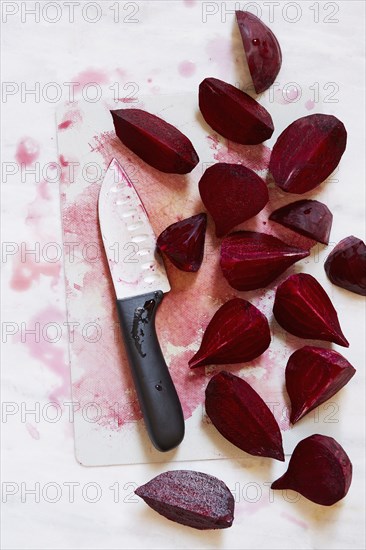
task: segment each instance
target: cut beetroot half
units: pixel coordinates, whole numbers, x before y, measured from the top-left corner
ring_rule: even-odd
[[[269,346],[271,338],[268,322],[265,316],[254,306],[246,300],[235,298],[222,305],[212,318],[205,331],[200,348],[194,356],[190,359],[189,364],[190,368],[213,364],[225,364],[247,362],[261,355]]]
[[[200,530],[229,528],[234,520],[234,497],[224,482],[213,476],[200,472],[184,470],[176,470],[163,473],[157,476],[144,485],[137,488],[134,492],[141,498],[154,510],[171,521]]]
[[[326,401],[336,394],[341,388],[345,386],[354,375],[356,371],[353,367],[342,355],[335,351],[313,346],[306,346],[295,351],[289,358],[286,368],[286,387],[291,403],[291,412],[290,421],[293,424],[312,410]]]
[[[160,118],[141,109],[121,109],[111,111],[116,134],[123,144],[151,166],[163,172],[168,173],[186,174],[192,171],[199,161],[198,155],[189,139],[175,127]]]
[[[328,277],[332,283],[340,287],[366,297],[366,247],[363,241],[353,236],[349,236],[338,243],[328,257],[324,265],[325,270]]]
[[[272,136],[274,129],[273,122],[271,117],[267,110],[247,94],[232,85],[215,78],[207,78],[200,83],[199,92],[199,106],[202,114],[207,123],[219,134],[228,139],[241,144],[253,145],[262,143]]]
[[[244,166],[239,164],[217,163],[206,169],[199,182],[199,190],[202,201],[215,222],[216,232],[217,238],[224,235],[237,225],[251,218],[260,212],[268,202],[269,198],[267,185],[255,172]]]
[[[230,285],[237,290],[252,290],[265,287],[274,280],[288,268],[296,262],[309,255],[309,251],[290,246],[273,236],[261,233],[249,231],[239,231],[226,236],[221,245],[220,265],[224,276]]]
[[[284,462],[284,455],[282,445],[282,436],[278,425],[272,413],[264,401],[252,387],[244,380],[239,377],[225,371],[222,371],[211,378],[205,392],[205,408],[207,414],[218,431],[230,442],[251,455],[273,458]]]
[[[236,17],[244,48],[250,72],[253,82],[255,90],[257,94],[263,92],[273,84],[280,70],[282,62],[282,53],[277,39],[273,32],[257,17],[250,12],[242,11],[236,11]]]
[[[287,472],[272,484],[271,488],[275,490],[291,489],[298,492],[306,498],[315,503],[325,506],[331,506],[346,496],[352,480],[352,463],[344,450],[336,440],[324,435],[315,434],[301,441],[296,447],[291,457]]]
[[[313,114],[301,118],[295,121],[282,132],[274,145],[271,155],[269,169],[277,185],[286,192],[301,194],[312,190],[324,181],[336,168],[346,148],[347,132],[342,122],[332,115],[320,114]]]
[[[269,219],[278,223],[302,235],[324,244],[328,244],[333,218],[332,214],[326,205],[316,200],[301,200],[286,205],[276,210],[270,215]]]
[[[157,246],[160,251],[164,253],[177,268],[183,271],[192,272],[197,272],[202,263],[204,251],[205,236],[207,221],[207,215],[203,213],[177,222],[166,228],[160,235],[157,240]]]
[[[350,346],[341,329],[336,311],[329,297],[323,288],[314,277],[308,274],[300,273],[289,277],[277,288],[273,310],[274,315],[277,321],[284,329],[298,337],[333,342],[345,347]]]

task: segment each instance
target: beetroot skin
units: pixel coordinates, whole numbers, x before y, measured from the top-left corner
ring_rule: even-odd
[[[235,298],[222,305],[212,318],[205,331],[200,348],[194,356],[190,359],[189,364],[191,368],[205,365],[238,363],[247,362],[259,356],[269,347],[271,337],[267,319],[257,308],[247,301],[239,298]]]
[[[244,291],[262,288],[268,285],[294,263],[309,255],[309,251],[290,246],[273,236],[261,233],[249,231],[239,231],[229,235],[223,240],[221,248],[220,263],[222,271],[224,276],[232,287],[238,290]]]
[[[260,396],[245,380],[225,371],[222,371],[212,377],[206,389],[205,409],[207,414],[218,431],[230,442],[246,452],[256,456],[268,457],[284,461],[281,432],[272,413]]]
[[[363,241],[351,235],[339,242],[329,255],[324,265],[325,270],[328,277],[332,283],[340,287],[366,297],[366,247]]]
[[[289,358],[286,368],[286,387],[291,403],[291,412],[290,421],[293,424],[312,410],[332,397],[353,377],[356,371],[353,367],[342,355],[335,351],[313,346],[306,346],[295,351]]]
[[[296,447],[291,457],[287,472],[272,484],[271,488],[275,490],[291,489],[298,492],[306,498],[317,504],[325,506],[331,506],[346,496],[352,480],[352,463],[344,450],[335,439],[327,436],[316,434],[302,440]]]
[[[258,94],[269,88],[274,82],[280,70],[282,62],[282,53],[277,39],[271,30],[257,17],[251,13],[244,11],[236,11],[236,17],[244,48],[246,55],[249,68],[256,93]]]
[[[134,492],[140,497],[154,510],[168,519],[181,524],[201,530],[214,529],[223,529],[231,526],[234,518],[234,498],[227,486],[218,478],[204,473],[184,470],[177,470],[163,473],[157,476],[147,483],[137,488]]]
[[[349,347],[349,343],[343,334],[339,323],[337,313],[331,301],[323,288],[314,277],[308,274],[300,273],[289,277],[277,288],[273,310],[274,315],[277,321],[284,329],[298,337],[333,342],[345,347]]]
[[[274,146],[271,155],[269,169],[277,185],[283,190],[287,192],[300,194],[305,193],[313,189],[323,182],[336,168],[346,148],[347,132],[342,122],[332,115],[320,114],[312,114],[296,120],[281,133]]]
[[[270,215],[269,219],[278,223],[302,235],[324,244],[328,244],[333,218],[332,214],[326,205],[316,200],[301,200],[286,205],[276,210]]]
[[[169,259],[178,269],[188,272],[196,272],[200,268],[203,259],[205,236],[207,221],[207,215],[203,213],[191,217],[177,222],[166,228],[160,235],[157,240],[157,246],[160,251],[166,254]]]
[[[123,144],[130,149],[143,160],[151,166],[163,172],[168,173],[185,174],[191,172],[200,160],[191,142],[185,135],[172,125],[158,117],[140,109],[120,109],[111,111],[116,134]]]
[[[220,237],[224,235],[237,225],[251,218],[260,212],[267,203],[269,198],[268,191],[266,184],[255,172],[244,166],[237,164],[217,163],[206,169],[199,182],[199,190],[203,203],[215,222],[216,232],[216,236]]]
[[[247,94],[232,85],[215,78],[207,78],[200,84],[199,91],[199,106],[202,114],[207,123],[217,132],[224,137],[237,143],[251,145],[260,144],[272,136],[274,129],[272,118],[266,109]]]

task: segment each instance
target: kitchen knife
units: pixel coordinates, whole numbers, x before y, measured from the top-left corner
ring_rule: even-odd
[[[171,290],[162,259],[156,252],[156,238],[149,221],[147,213],[130,179],[117,160],[113,159],[108,168],[101,186],[98,205],[100,229],[117,299],[116,303],[123,337],[140,405],[148,433],[153,444],[160,451],[169,451],[181,442],[184,436],[184,419],[180,402],[162,353],[155,330],[155,313],[164,293]]]

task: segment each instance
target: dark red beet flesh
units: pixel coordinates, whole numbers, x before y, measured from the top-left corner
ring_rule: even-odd
[[[223,240],[221,248],[220,264],[224,276],[232,287],[238,290],[252,290],[264,287],[268,285],[289,267],[296,262],[309,255],[309,251],[290,246],[273,236],[261,233],[249,231],[239,231],[229,235]]]
[[[238,298],[234,298],[221,306],[212,318],[205,331],[200,348],[194,356],[190,359],[189,364],[190,368],[213,364],[226,364],[247,362],[261,355],[269,346],[271,339],[268,322],[265,316],[254,306],[248,301]]]
[[[353,367],[342,355],[335,351],[313,346],[306,346],[295,351],[289,358],[286,368],[286,387],[291,403],[291,412],[290,421],[293,424],[312,410],[332,397],[353,377],[356,371]]]
[[[135,492],[140,497],[154,510],[168,519],[187,526],[202,530],[227,528],[231,526],[234,518],[234,498],[227,486],[218,478],[204,473],[185,470],[177,470],[163,473],[157,476],[147,483],[137,488]]]
[[[314,277],[308,274],[300,273],[289,277],[277,288],[273,310],[274,315],[278,323],[286,330],[292,334],[302,338],[314,339],[332,342],[348,348],[349,344],[342,332],[338,319],[337,313],[329,297],[323,288]]]
[[[207,215],[203,213],[191,217],[177,222],[166,228],[160,235],[157,240],[157,246],[160,251],[166,254],[169,259],[178,269],[189,272],[196,272],[200,268],[203,259],[205,236],[207,221]]]
[[[140,109],[120,109],[111,111],[116,134],[123,144],[130,149],[143,160],[155,168],[163,172],[168,173],[186,174],[192,171],[199,161],[198,156],[191,142],[185,135],[172,125],[158,117]]]
[[[257,17],[251,13],[244,11],[236,11],[236,17],[244,48],[246,55],[249,68],[255,89],[258,94],[269,88],[274,82],[280,70],[282,62],[282,53],[277,39],[271,30]]]
[[[291,457],[287,472],[281,477],[272,483],[271,489],[293,489],[311,501],[324,506],[331,506],[346,496],[352,480],[352,463],[344,450],[335,439],[327,436],[316,434],[301,441],[296,447]]]
[[[355,293],[366,296],[366,247],[363,241],[353,236],[349,236],[338,243],[326,260],[324,267],[328,277],[333,284]]]
[[[249,384],[239,377],[225,371],[221,372],[212,377],[206,389],[205,409],[207,414],[219,432],[230,442],[246,452],[256,456],[268,457],[283,461],[284,457],[281,433],[278,425],[272,413],[263,400]]]
[[[216,234],[219,238],[224,235],[237,225],[251,218],[260,212],[267,203],[269,198],[268,191],[266,184],[255,172],[244,166],[238,164],[216,163],[205,171],[199,182],[199,190],[202,201],[215,222]]]
[[[301,118],[295,121],[284,130],[278,138],[272,150],[269,169],[277,185],[286,192],[301,194],[312,190],[324,181],[336,168],[346,148],[347,132],[342,122],[332,115],[320,114],[313,114]]]
[[[207,123],[217,132],[224,137],[237,143],[251,145],[259,144],[270,138],[274,130],[273,122],[271,117],[267,110],[247,94],[232,85],[215,78],[207,78],[201,82],[199,89],[199,106],[202,114]]]
[[[326,205],[316,200],[300,200],[284,206],[276,210],[270,215],[269,219],[278,223],[298,233],[324,244],[328,244],[333,218],[332,214]]]

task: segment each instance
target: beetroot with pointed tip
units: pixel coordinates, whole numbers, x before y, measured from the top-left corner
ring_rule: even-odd
[[[286,387],[291,403],[291,412],[290,421],[293,424],[312,410],[332,397],[353,377],[356,371],[353,367],[342,355],[335,351],[313,346],[306,346],[295,351],[290,357],[287,364],[285,373],[286,379]]]
[[[265,316],[254,306],[248,301],[238,298],[234,298],[222,305],[212,318],[205,331],[200,348],[190,360],[188,365],[192,368],[212,364],[225,364],[247,362],[261,355],[269,346],[271,338],[268,322]]]
[[[289,267],[296,262],[309,255],[309,251],[290,246],[273,236],[261,233],[249,231],[238,231],[227,236],[222,242],[220,260],[220,265],[224,276],[232,287],[238,290],[252,290],[264,287],[268,285]]]
[[[199,89],[199,106],[202,114],[207,123],[217,132],[224,137],[237,143],[249,145],[261,144],[272,136],[274,129],[273,122],[271,117],[267,110],[247,94],[232,85],[215,78],[207,78],[201,82]]]
[[[332,115],[322,114],[313,114],[298,119],[288,126],[279,136],[272,150],[269,169],[277,185],[286,192],[302,194],[313,189],[323,182],[336,168],[346,148],[347,132],[342,122]]]
[[[231,526],[234,518],[234,497],[224,482],[213,476],[200,472],[184,470],[167,471],[157,476],[144,485],[137,488],[134,492],[141,498],[154,510],[168,519],[181,524],[201,530],[227,528]]]
[[[245,380],[225,371],[222,371],[212,377],[206,389],[205,396],[205,408],[207,414],[218,431],[230,442],[246,452],[256,456],[268,457],[284,461],[281,432],[277,423],[272,413],[266,404],[258,394]]]
[[[282,62],[282,53],[277,39],[273,32],[257,17],[249,12],[237,10],[236,17],[243,44],[255,90],[257,94],[263,92],[273,84],[280,70]]]
[[[185,135],[172,125],[160,118],[141,109],[118,109],[111,112],[116,133],[121,142],[152,167],[166,173],[186,174],[192,171],[199,161],[198,156],[191,142]]]
[[[277,321],[284,329],[298,337],[333,342],[345,347],[349,347],[349,343],[343,334],[339,323],[337,313],[329,297],[323,288],[314,277],[308,274],[300,273],[289,277],[277,288],[273,310],[274,315]]]
[[[324,244],[328,244],[333,218],[332,214],[326,205],[318,201],[305,199],[288,204],[272,212],[269,219],[278,223],[302,235]]]
[[[347,454],[338,442],[331,437],[315,434],[300,441],[294,450],[289,463],[288,469],[284,475],[272,483],[271,488],[275,490],[291,489],[298,492],[306,498],[315,503],[325,506],[331,506],[346,496],[352,480],[352,464]]]
[[[157,246],[160,251],[166,254],[172,263],[179,269],[188,272],[196,272],[200,268],[203,259],[205,236],[207,221],[207,215],[203,213],[177,222],[167,227],[159,236],[157,240]]]
[[[268,202],[269,198],[267,186],[265,182],[253,171],[246,167],[238,164],[217,163],[206,169],[199,182],[199,190],[202,201],[215,222],[216,232],[217,238],[224,235],[237,225],[251,218],[260,212]]]
[[[338,243],[326,260],[324,267],[327,275],[332,283],[340,287],[366,297],[366,247],[363,241],[353,236],[349,236]]]

